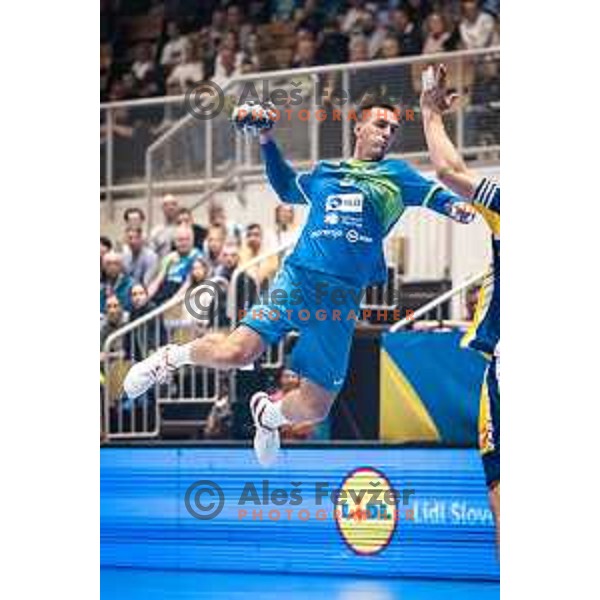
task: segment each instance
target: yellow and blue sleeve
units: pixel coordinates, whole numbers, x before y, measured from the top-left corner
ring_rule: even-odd
[[[484,177],[477,186],[473,198],[473,203],[476,209],[482,216],[490,228],[496,239],[500,239],[500,189],[499,185]]]

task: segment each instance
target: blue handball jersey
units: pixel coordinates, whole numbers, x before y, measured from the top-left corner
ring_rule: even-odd
[[[477,187],[473,199],[473,203],[476,209],[483,217],[492,233],[492,268],[485,278],[480,293],[473,323],[461,341],[462,346],[472,348],[488,356],[492,355],[500,339],[500,187],[488,179],[484,177]]]
[[[408,206],[426,207],[449,217],[452,204],[462,200],[437,183],[422,176],[404,161],[392,159],[374,161],[350,160],[339,163],[319,161],[311,172],[296,173],[282,157],[276,144],[271,140],[261,145],[268,179],[282,201],[297,204],[308,204],[310,208],[306,223],[293,251],[287,260],[291,264],[307,269],[337,276],[359,287],[385,281],[387,275],[382,242]]]

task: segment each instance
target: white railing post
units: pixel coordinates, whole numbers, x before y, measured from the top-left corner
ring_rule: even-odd
[[[317,162],[319,158],[319,122],[316,117],[316,113],[318,108],[318,99],[317,94],[318,88],[319,76],[315,74],[311,74],[311,80],[313,84],[313,89],[311,99],[311,114],[309,132],[309,138],[310,150],[309,154],[311,162]]]
[[[348,98],[343,101],[342,115],[343,113],[342,122],[342,154],[344,159],[349,159],[351,155],[351,136],[349,116],[350,102],[349,92],[350,88],[350,75],[348,67],[343,69],[342,76],[342,94],[348,94]]]

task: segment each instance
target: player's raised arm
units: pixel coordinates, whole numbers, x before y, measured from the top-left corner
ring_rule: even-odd
[[[284,158],[281,153],[270,132],[265,132],[260,134],[261,151],[265,165],[266,173],[270,183],[273,188],[283,202],[295,204],[306,204],[307,200],[301,189],[298,180],[299,175]]]
[[[283,157],[273,138],[272,131],[275,124],[276,112],[271,104],[267,103],[260,104],[249,102],[236,108],[232,116],[232,121],[238,130],[246,133],[250,132],[260,137],[261,152],[264,160],[267,177],[272,187],[283,202],[295,204],[304,204],[308,201],[301,189],[298,181],[299,175]]]
[[[466,199],[473,199],[480,178],[473,172],[469,170],[452,142],[448,136],[444,126],[442,114],[453,110],[457,106],[459,99],[458,95],[449,93],[446,86],[446,68],[441,64],[436,71],[433,67],[428,67],[423,73],[423,90],[420,100],[424,133],[430,156],[438,178],[446,185],[457,194]]]

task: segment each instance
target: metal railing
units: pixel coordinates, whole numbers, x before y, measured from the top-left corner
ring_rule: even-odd
[[[405,111],[399,138],[390,153],[410,159],[427,159],[427,154],[418,114],[419,75],[424,65],[441,62],[448,64],[450,84],[467,98],[458,111],[448,118],[448,128],[459,150],[465,154],[480,158],[497,158],[499,151],[499,47],[382,60],[248,74],[232,79],[222,91],[231,98],[231,107],[238,100],[245,85],[247,90],[251,84],[262,95],[263,85],[299,91],[301,102],[292,106],[278,124],[278,139],[287,158],[301,165],[321,159],[337,159],[350,157],[353,122],[352,108],[365,92],[382,91],[404,109],[413,110],[413,121]],[[110,203],[116,193],[146,193],[150,202],[154,189],[208,189],[234,171],[239,179],[260,171],[258,151],[254,146],[246,146],[232,131],[224,110],[215,118],[201,121],[185,111],[185,95],[161,98],[101,104],[101,192]],[[320,108],[327,118],[322,121],[314,117]],[[348,94],[354,103],[337,101]],[[309,111],[310,118],[302,118],[302,111]],[[333,112],[339,109],[338,120]]]
[[[458,295],[464,295],[474,285],[481,284],[489,273],[489,269],[467,279],[459,285],[442,294],[436,298],[425,304],[390,327],[389,331],[393,333],[398,331],[410,325],[425,315],[432,312],[435,309],[447,303]],[[445,321],[446,324],[452,324],[452,321]],[[463,300],[462,305],[465,305]]]
[[[104,346],[102,401],[102,417],[103,433],[107,439],[126,439],[155,437],[159,435],[165,412],[172,405],[188,405],[179,421],[188,425],[198,427],[205,423],[208,411],[212,405],[223,393],[223,382],[216,370],[191,366],[182,367],[168,384],[156,386],[147,393],[134,400],[128,398],[123,394],[122,383],[126,373],[132,364],[144,359],[161,346],[171,343],[184,343],[204,334],[218,330],[220,325],[217,312],[212,313],[210,321],[201,326],[186,309],[183,293],[178,293],[174,297],[135,320],[128,323],[107,337]],[[192,416],[201,412],[202,417]]]

